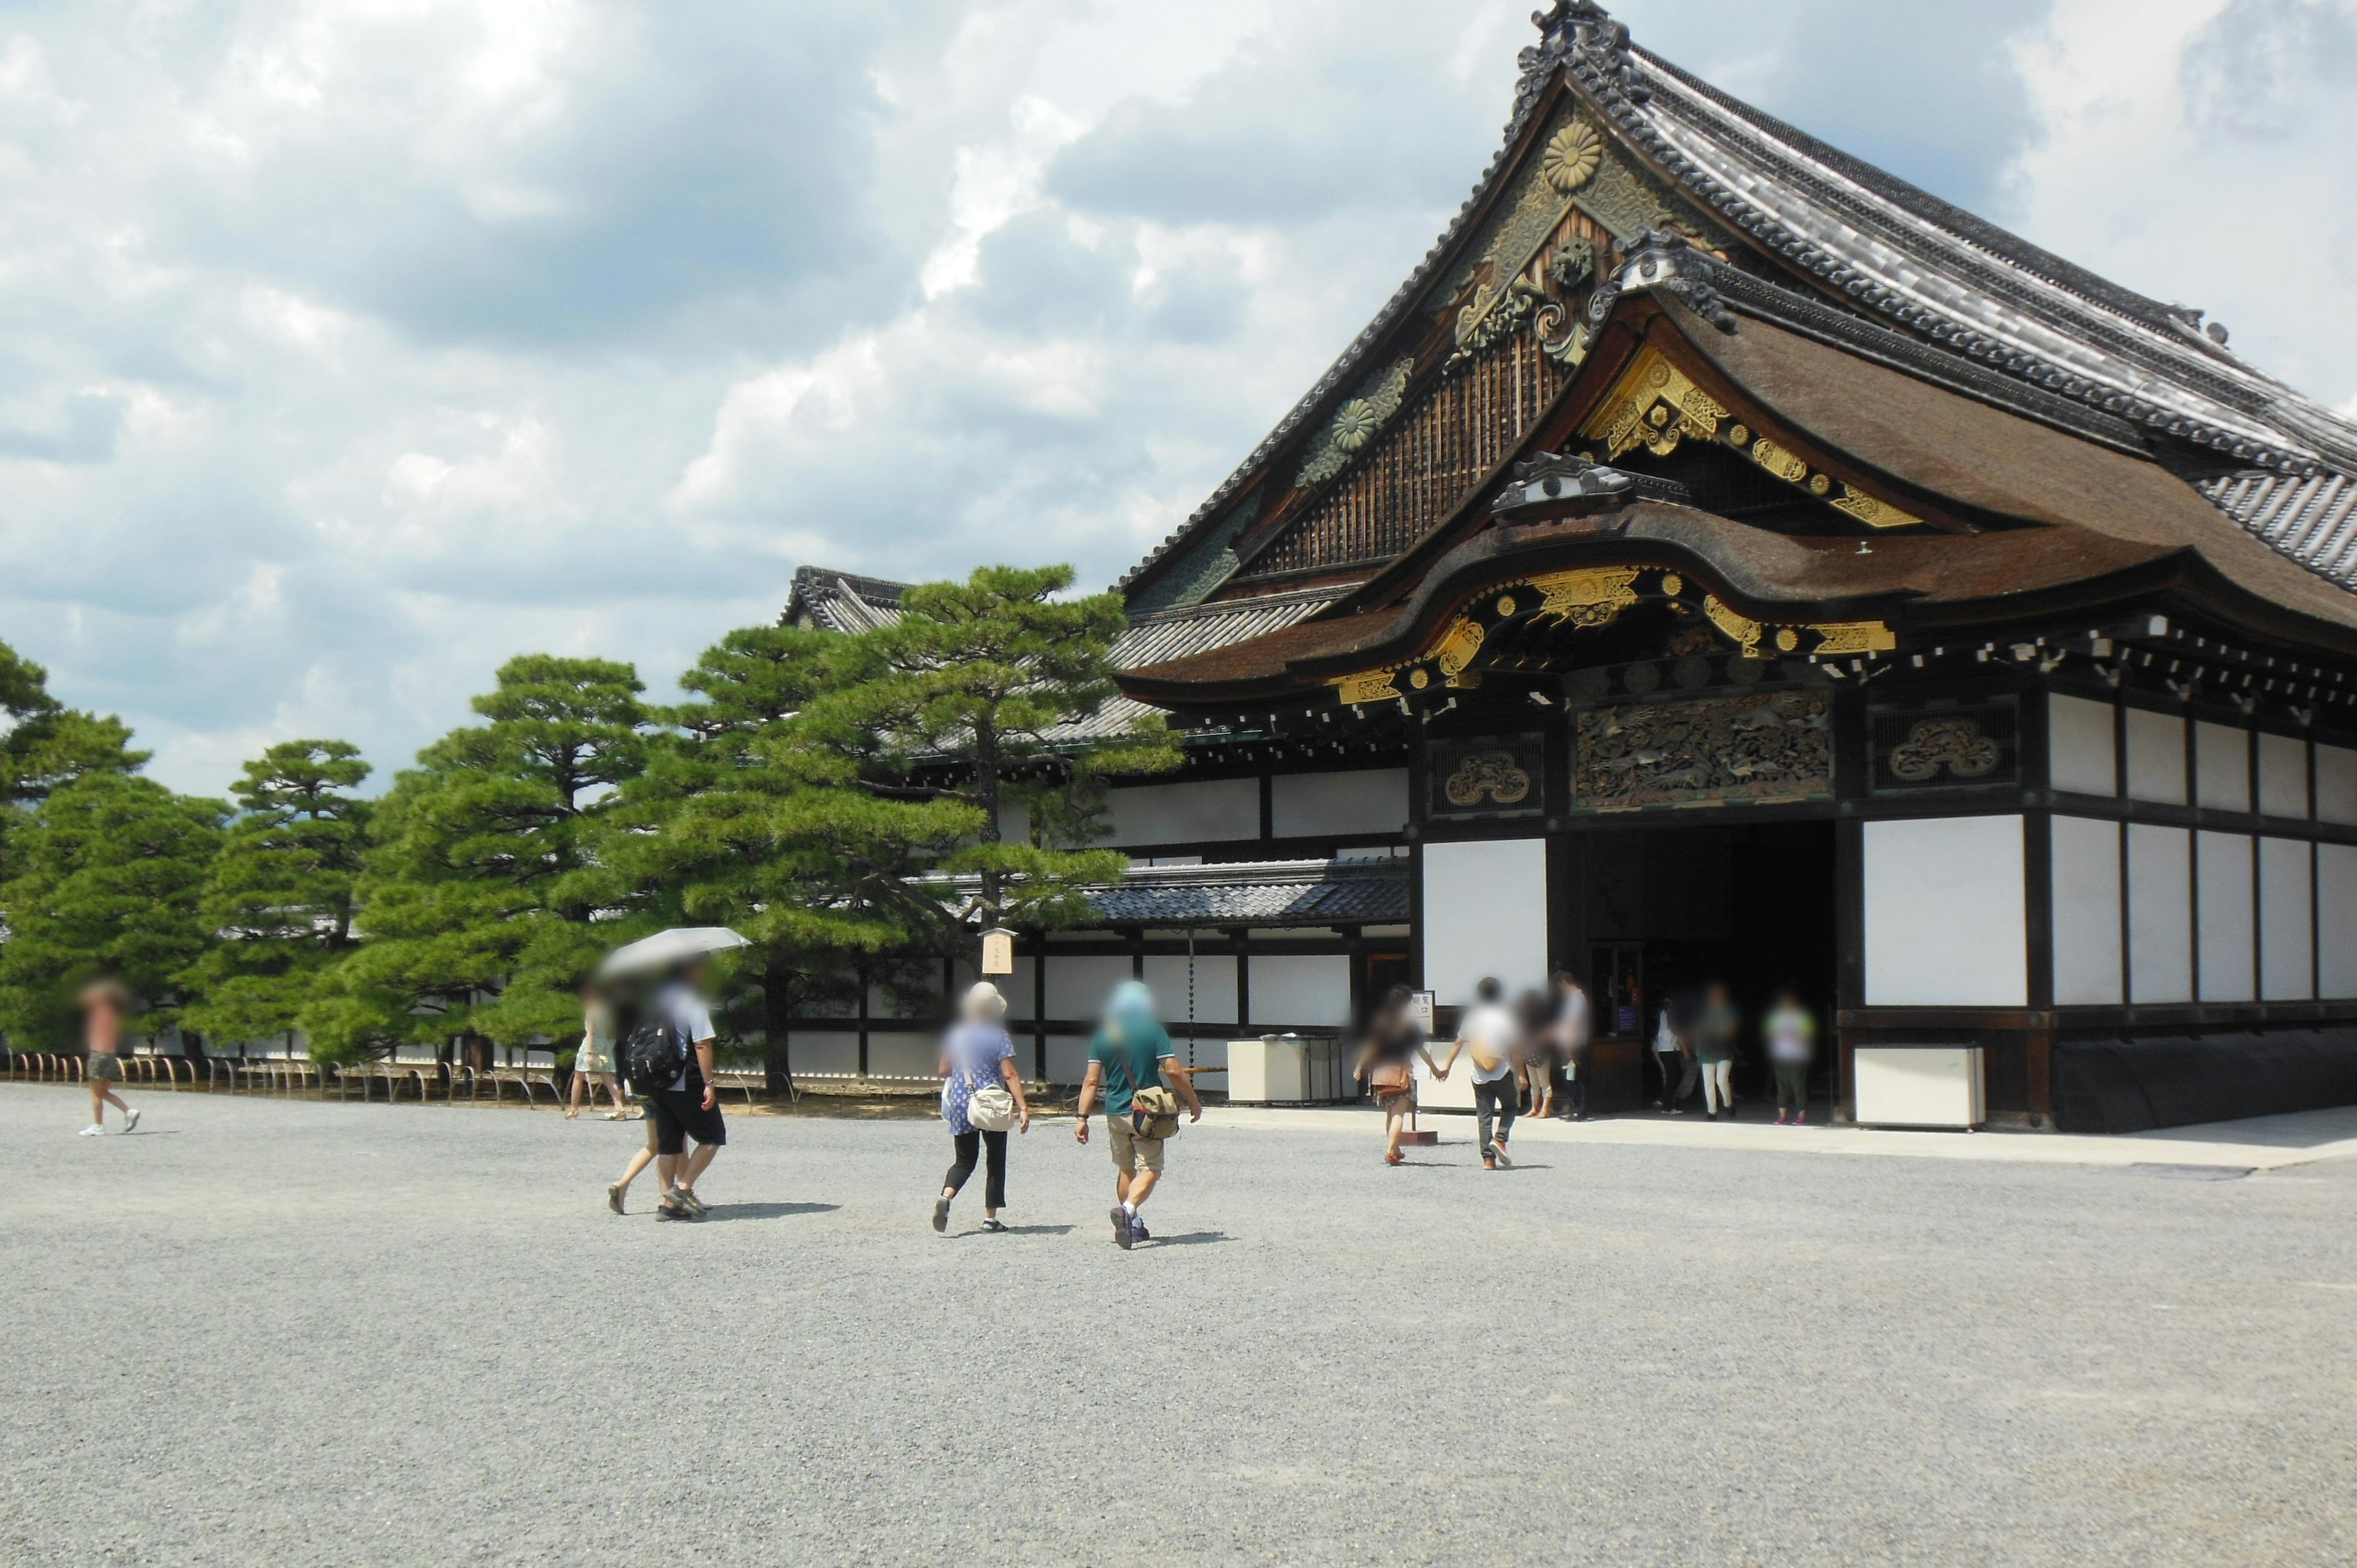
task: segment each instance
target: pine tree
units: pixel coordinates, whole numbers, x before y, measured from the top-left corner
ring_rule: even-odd
[[[130,749],[131,730],[117,718],[66,708],[48,692],[46,670],[0,643],[0,719],[5,719],[5,733],[0,733],[0,871],[5,871],[8,834],[27,811],[68,782],[92,773],[131,774],[144,765],[151,754]]]
[[[1126,858],[1082,847],[1101,808],[1105,779],[1176,768],[1180,754],[1158,714],[1140,712],[1117,727],[1076,730],[1119,699],[1110,653],[1125,623],[1119,595],[1060,599],[1075,579],[1071,567],[977,569],[965,582],[921,585],[904,593],[897,624],[837,640],[826,655],[827,679],[791,727],[790,744],[834,762],[846,785],[877,801],[957,801],[978,813],[972,842],[941,859],[941,871],[974,875],[980,894],[963,908],[910,908],[909,915],[943,952],[959,938],[992,925],[1064,925],[1086,916],[1082,888],[1120,878]],[[1003,834],[1006,808],[1018,800],[1029,806],[1033,830],[1027,843],[1007,843]]]
[[[598,902],[632,911],[617,938],[678,924],[731,926],[753,943],[737,965],[760,986],[773,1075],[783,1075],[787,1021],[793,1000],[841,980],[845,960],[907,947],[930,898],[909,880],[975,832],[977,813],[953,801],[878,800],[853,787],[853,771],[840,759],[791,743],[791,719],[831,678],[827,657],[840,639],[806,628],[759,626],[731,632],[681,679],[696,699],[667,714],[674,731],[656,746],[645,774],[627,786],[607,826]]]
[[[103,973],[121,979],[150,1010],[149,1027],[175,1022],[178,979],[208,945],[198,908],[228,811],[223,802],[178,796],[153,780],[102,769],[84,774],[50,790],[12,834],[10,870],[0,890],[8,939],[0,950],[0,1027],[15,1040],[67,1046],[74,1039],[73,995],[80,985]]]
[[[365,941],[330,975],[301,1025],[323,1048],[345,1053],[470,1030],[511,1045],[578,1028],[573,989],[607,946],[590,925],[597,883],[583,877],[615,789],[643,770],[649,745],[641,684],[629,664],[533,654],[512,660],[499,671],[497,688],[472,704],[490,722],[456,730],[425,749],[378,806],[359,893]]]
[[[350,794],[371,771],[354,746],[336,740],[297,740],[278,744],[247,765],[233,795],[242,813],[230,828],[201,897],[199,917],[215,941],[183,977],[196,999],[187,1009],[186,1023],[213,1038],[236,1042],[293,1032],[319,980],[353,945],[356,893],[371,804]]]

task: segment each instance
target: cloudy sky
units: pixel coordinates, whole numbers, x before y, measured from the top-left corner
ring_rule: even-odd
[[[948,575],[985,560],[1071,561],[1104,584],[1189,513],[1373,313],[1447,222],[1495,145],[1533,0],[0,0],[0,638],[48,666],[62,696],[130,719],[175,787],[217,792],[263,744],[302,735],[353,738],[387,771],[456,722],[506,655],[544,649],[633,659],[656,690],[727,627],[773,618],[802,562],[897,576]],[[2357,0],[1621,0],[1639,39],[1768,109],[2147,294],[2210,307],[2247,356],[2339,406],[2357,401]]]

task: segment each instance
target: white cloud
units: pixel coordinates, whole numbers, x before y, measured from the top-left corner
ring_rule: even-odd
[[[268,740],[328,733],[360,741],[387,779],[517,652],[546,648],[633,659],[657,691],[726,628],[774,616],[798,564],[937,575],[993,559],[1074,561],[1086,581],[1108,581],[1188,514],[1355,334],[1443,228],[1495,147],[1532,0],[1196,0],[1182,9],[1114,0],[341,0],[222,8],[95,0],[10,12],[0,77],[0,615],[67,698],[125,714],[175,786],[219,792]],[[2333,88],[2343,0],[1990,0],[1972,8],[1892,6],[1884,0],[1623,0],[1640,39],[1800,124],[2147,292],[2212,306],[2251,355],[2332,401],[2357,403],[2357,328],[2311,303],[2343,296],[2352,112]]]
[[[2330,406],[2357,402],[2357,317],[2324,303],[2347,298],[2357,275],[2357,214],[2341,194],[2357,188],[2357,105],[2346,87],[2357,61],[2357,4],[2350,0],[2060,0],[2049,27],[2018,42],[2015,56],[2035,102],[2042,134],[2016,165],[2023,228],[2043,245],[2133,289],[2204,309],[2233,330],[2234,351]]]

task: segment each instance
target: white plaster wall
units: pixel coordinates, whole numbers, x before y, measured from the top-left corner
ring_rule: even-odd
[[[937,1076],[939,1062],[939,1039],[931,1034],[909,1033],[886,1033],[871,1030],[869,1037],[869,1072],[871,1077],[927,1079]]]
[[[1078,1085],[1085,1076],[1091,1040],[1087,1036],[1050,1036],[1047,1043],[1048,1080],[1052,1083]],[[1031,1058],[1027,1051],[1024,1063],[1028,1068]]]
[[[1424,979],[1441,1006],[1469,1004],[1479,979],[1494,974],[1512,991],[1544,983],[1547,966],[1546,844],[1544,839],[1427,843],[1422,852]],[[1262,1015],[1255,991],[1254,1013]]]
[[[2313,994],[2312,947],[2313,914],[2310,847],[2306,842],[2269,838],[2259,841],[2261,980],[2264,1001],[2306,1000]]]
[[[1259,784],[1254,778],[1117,788],[1109,792],[1113,834],[1106,842],[1113,846],[1184,844],[1256,839],[1260,836]]]
[[[2254,840],[2245,835],[2203,832],[2197,835],[2199,908],[2199,992],[2204,1002],[2245,1002],[2256,999],[2255,910],[2254,905]]]
[[[1272,779],[1272,827],[1276,837],[1295,837],[1397,833],[1406,823],[1409,812],[1407,770],[1401,768],[1317,774],[1279,775]]]
[[[1249,957],[1251,1028],[1257,1031],[1278,1026],[1316,1026],[1345,1028],[1351,1025],[1351,960],[1346,956],[1253,956]]]
[[[2203,808],[2246,812],[2250,811],[2250,734],[2246,731],[2204,721],[2195,725],[2197,803]]]
[[[991,983],[1009,1003],[1006,1022],[1010,1025],[1033,1018],[1033,961],[1028,953],[1018,952],[1015,960],[1016,968],[1013,974],[990,977]],[[981,977],[974,963],[960,959],[956,964],[951,1012],[954,1013],[968,991]]]
[[[2298,737],[2262,733],[2258,737],[2260,797],[2259,811],[2269,816],[2302,820],[2309,817],[2307,743]]]
[[[941,1011],[942,1004],[938,992],[940,983],[936,973],[929,972],[918,985],[897,993],[879,983],[869,985],[867,1015],[871,1019],[894,1019],[931,1015]]]
[[[2126,714],[2128,794],[2133,799],[2160,803],[2183,804],[2187,802],[2185,723],[2181,716],[2131,707]]]
[[[2318,846],[2317,880],[2318,952],[2321,997],[2334,1000],[2357,999],[2357,845],[2322,844]]]
[[[855,1033],[824,1033],[796,1030],[791,1033],[788,1042],[791,1069],[797,1074],[851,1076],[858,1070],[858,1038]]]
[[[2056,693],[2049,698],[2050,775],[2054,789],[2109,797],[2118,793],[2115,762],[2115,707],[2111,704]]]
[[[2133,823],[2129,828],[2130,997],[2133,1003],[2180,1003],[2192,1001],[2191,944],[2192,933],[2190,833],[2182,829]]]
[[[1870,822],[1865,825],[1866,993],[1869,1005],[2023,1006],[2028,993],[2023,820],[2018,816]]]
[[[2342,825],[2357,824],[2357,750],[2320,745],[2316,749],[2315,762],[2318,819]]]
[[[1047,960],[1047,1017],[1056,1020],[1088,1021],[1099,1017],[1114,986],[1133,977],[1132,961],[1126,955],[1060,955],[1051,951]]]
[[[1237,1022],[1237,961],[1233,954],[1199,954],[1194,958],[1195,1016],[1199,1023],[1218,1023],[1225,1026]],[[1188,1015],[1189,958],[1182,955],[1147,955],[1145,960],[1145,979],[1156,999],[1162,1019],[1175,1035]]]
[[[2109,822],[2059,816],[2052,820],[2052,916],[2055,1002],[2061,1005],[2117,1004],[2123,998],[2120,857],[2120,824]]]

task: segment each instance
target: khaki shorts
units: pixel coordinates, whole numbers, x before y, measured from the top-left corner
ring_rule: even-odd
[[[1108,1113],[1106,1119],[1109,1149],[1114,1165],[1122,1175],[1134,1175],[1139,1166],[1158,1176],[1164,1169],[1166,1140],[1137,1136],[1127,1114],[1114,1115]]]

